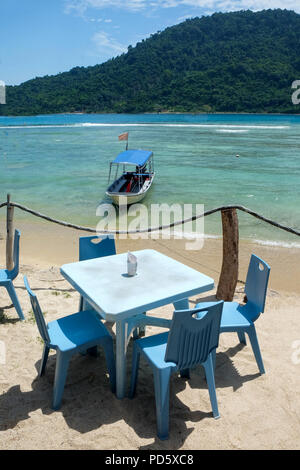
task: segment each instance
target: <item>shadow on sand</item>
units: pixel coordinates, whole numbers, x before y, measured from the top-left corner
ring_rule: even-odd
[[[199,422],[205,418],[213,419],[212,412],[201,411],[201,402],[198,411],[193,411],[178,398],[178,394],[187,387],[187,381],[174,374],[171,380],[170,395],[170,440],[162,441],[156,438],[156,424],[153,379],[151,370],[145,362],[141,361],[140,371],[136,397],[131,400],[127,398],[119,400],[111,393],[105,364],[104,355],[100,349],[99,357],[84,356],[80,355],[74,356],[70,363],[64,394],[62,406],[60,411],[69,427],[83,434],[99,428],[104,425],[115,423],[122,419],[131,427],[140,438],[154,439],[153,443],[139,448],[144,449],[180,449],[193,429],[186,422]],[[41,408],[43,414],[50,415],[56,412],[51,409],[52,393],[56,359],[54,354],[50,354],[44,376],[35,378],[32,383],[32,391],[22,391],[19,385],[14,386],[0,396],[0,431],[14,428],[19,422],[30,418],[30,413]],[[217,388],[230,387],[237,391],[245,382],[255,379],[260,374],[241,376],[234,366],[231,360],[243,347],[239,344],[223,353],[217,353],[215,380]],[[194,389],[207,389],[203,368],[199,366],[191,372],[190,387]],[[132,341],[128,349],[128,384],[130,379]],[[39,371],[40,360],[35,365]]]

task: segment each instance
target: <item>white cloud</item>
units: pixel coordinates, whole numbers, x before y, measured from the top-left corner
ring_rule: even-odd
[[[147,7],[148,0],[65,0],[65,12],[68,13],[74,12],[80,15],[84,15],[85,11],[90,8],[100,9],[113,7],[125,9],[133,11],[138,11]]]
[[[248,9],[256,11],[266,9],[272,9],[276,8],[287,9],[298,11],[300,11],[300,0],[178,0],[176,4],[187,5],[193,7],[200,7],[212,10],[213,11],[229,11],[244,10]]]
[[[127,47],[126,47],[115,40],[112,36],[105,32],[101,31],[99,31],[93,35],[92,40],[95,44],[98,51],[98,52],[107,54],[109,51],[113,54],[120,54],[127,51]]]
[[[205,8],[206,10],[217,11],[229,11],[245,9],[258,10],[273,8],[283,8],[300,11],[300,0],[156,0],[155,2],[152,0],[65,0],[65,10],[67,13],[74,12],[83,15],[86,10],[90,8],[98,9],[109,8],[116,8],[128,10],[134,12],[143,11],[151,9],[168,8],[172,8],[182,6],[188,6],[196,9],[199,8]]]

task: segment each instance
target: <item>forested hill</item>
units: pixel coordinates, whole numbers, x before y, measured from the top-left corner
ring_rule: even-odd
[[[18,115],[75,112],[105,112],[128,113],[172,111],[179,112],[300,112],[300,105],[293,105],[291,99],[291,85],[294,80],[300,80],[300,15],[290,11],[277,9],[258,12],[244,11],[223,14],[217,13],[211,16],[191,19],[157,33],[133,47],[129,46],[128,52],[102,64],[90,67],[76,67],[68,72],[33,79],[18,86],[7,87],[7,105],[0,105],[0,115]]]

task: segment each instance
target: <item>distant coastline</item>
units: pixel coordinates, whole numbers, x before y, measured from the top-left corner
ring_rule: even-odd
[[[196,116],[199,115],[208,115],[206,116],[215,115],[213,116],[220,115],[237,115],[245,116],[249,115],[258,116],[300,116],[300,110],[296,113],[272,113],[264,112],[266,113],[250,112],[187,112],[176,112],[172,111],[152,112],[135,112],[131,113],[127,112],[122,113],[112,112],[72,112],[50,113],[43,114],[43,113],[32,114],[12,115],[0,115],[0,119],[3,118],[25,118],[43,116],[49,116],[78,115],[130,115],[132,116],[137,115],[141,116],[142,115],[192,115]]]

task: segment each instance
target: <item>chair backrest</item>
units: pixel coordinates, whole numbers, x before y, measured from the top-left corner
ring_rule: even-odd
[[[31,303],[33,311],[39,331],[42,338],[47,345],[50,344],[50,339],[46,323],[38,301],[36,295],[31,289],[29,285],[28,280],[26,276],[24,276],[24,283],[30,298]]]
[[[270,271],[270,268],[268,264],[257,256],[252,253],[250,260],[246,281],[245,288],[245,293],[247,297],[247,304],[251,304],[251,306],[254,306],[258,313],[264,312],[265,302],[268,283]]]
[[[108,256],[116,254],[115,240],[106,235],[101,236],[79,237],[79,260],[82,261],[95,258]]]
[[[176,363],[179,369],[185,369],[206,361],[210,352],[218,346],[222,311],[224,302],[220,301],[211,305],[209,307],[178,311],[174,312],[164,361]],[[196,318],[198,312],[202,312],[201,318]]]
[[[20,235],[20,231],[16,229],[14,235],[13,255],[13,261],[14,265],[12,270],[10,271],[10,275],[11,279],[15,279],[17,276],[19,272],[19,247]]]

